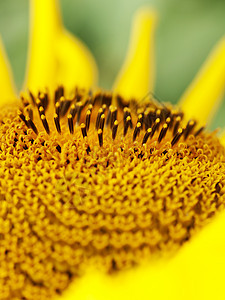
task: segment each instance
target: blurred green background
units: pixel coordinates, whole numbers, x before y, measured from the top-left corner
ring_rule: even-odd
[[[100,72],[100,86],[109,90],[124,59],[129,39],[132,17],[136,9],[142,5],[149,4],[159,11],[159,19],[156,37],[156,84],[155,93],[161,100],[175,103],[193,78],[215,43],[225,34],[225,0],[217,0],[121,0],[107,1],[99,0],[60,0],[62,13],[65,26],[73,33],[86,43],[96,58]],[[22,85],[25,69],[28,40],[28,22],[29,0],[0,0],[0,31],[9,56],[18,88]],[[210,128],[225,125],[225,102]]]

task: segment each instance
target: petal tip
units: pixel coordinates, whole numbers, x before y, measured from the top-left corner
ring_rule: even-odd
[[[179,104],[186,114],[186,118],[198,118],[199,122],[203,123],[210,122],[213,116],[216,112],[219,106],[222,99],[222,96],[225,90],[225,36],[223,36],[215,46],[212,51],[208,56],[205,62],[196,76],[181,98]]]
[[[116,93],[120,94],[125,97],[130,98],[134,97],[138,99],[143,98],[148,92],[153,90],[154,82],[154,36],[157,18],[157,14],[155,10],[148,6],[143,6],[137,10],[134,17],[132,29],[130,42],[127,53],[126,59],[120,72],[115,82],[113,89]]]

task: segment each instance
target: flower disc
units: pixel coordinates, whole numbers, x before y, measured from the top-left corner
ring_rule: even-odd
[[[117,272],[168,253],[172,254],[187,241],[219,211],[224,208],[225,198],[225,152],[214,133],[206,133],[193,119],[186,122],[183,113],[169,105],[159,103],[151,98],[140,104],[135,100],[128,102],[120,97],[113,97],[110,93],[100,92],[92,95],[78,90],[72,98],[65,97],[63,87],[58,87],[53,100],[45,91],[35,96],[31,93],[21,98],[21,104],[2,107],[0,114],[0,262],[1,267],[0,290],[1,299],[47,299],[63,291],[73,279],[82,275],[90,264],[107,273]]]

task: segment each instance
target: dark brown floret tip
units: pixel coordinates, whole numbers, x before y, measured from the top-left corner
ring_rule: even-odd
[[[97,93],[87,93],[81,90],[76,89],[75,94],[70,98],[65,95],[64,87],[60,86],[55,91],[53,100],[47,92],[43,93],[39,92],[37,96],[30,92],[28,96],[21,96],[22,107],[18,115],[28,128],[31,128],[36,135],[44,129],[48,135],[55,132],[64,134],[67,129],[72,136],[82,123],[81,132],[83,137],[87,137],[94,134],[92,130],[96,131],[96,137],[99,141],[99,145],[103,147],[103,136],[111,136],[112,140],[116,140],[116,136],[123,138],[127,137],[129,132],[132,141],[142,141],[142,145],[152,141],[157,141],[159,144],[163,142],[170,142],[172,147],[178,143],[182,138],[184,142],[192,133],[195,137],[202,132],[203,127],[199,128],[195,120],[190,120],[186,123],[182,112],[175,109],[170,105],[162,104],[151,98],[143,103],[134,100],[128,101],[119,96],[115,97],[110,93],[99,92]],[[67,125],[62,128],[61,124],[67,119]],[[37,118],[41,119],[42,128],[41,128]]]

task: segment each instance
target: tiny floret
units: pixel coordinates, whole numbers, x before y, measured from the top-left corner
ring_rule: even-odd
[[[78,89],[69,98],[62,87],[58,87],[52,97],[46,92],[24,94],[15,105],[4,106],[0,112],[0,238],[0,256],[1,274],[0,295],[5,299],[49,299],[64,291],[72,280],[82,276],[88,267],[92,266],[108,274],[116,273],[166,255],[171,256],[225,206],[225,151],[213,132],[209,133],[195,120],[186,121],[184,113],[172,105],[159,102],[150,97],[143,102],[114,95],[104,92],[88,92]]]

